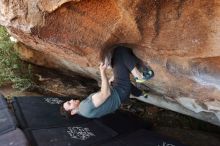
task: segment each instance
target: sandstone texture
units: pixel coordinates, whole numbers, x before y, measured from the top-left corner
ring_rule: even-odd
[[[99,61],[98,57],[100,52],[107,45],[123,43],[132,48],[137,56],[142,59],[152,67],[155,72],[155,77],[145,84],[160,97],[156,102],[152,101],[153,104],[201,119],[220,126],[220,1],[216,0],[108,0],[12,0],[2,0],[0,3],[0,24],[6,26],[10,34],[25,45],[21,45],[18,49],[24,59],[36,64],[66,71],[75,72],[99,80],[99,76],[98,67]]]

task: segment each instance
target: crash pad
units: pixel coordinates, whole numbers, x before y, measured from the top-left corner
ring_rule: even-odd
[[[8,132],[16,129],[16,121],[14,116],[8,108],[3,108],[5,109],[0,109],[0,135],[1,135]]]
[[[103,141],[108,140],[117,135],[117,133],[100,122],[96,120],[92,120],[87,123],[73,125],[71,126],[61,127],[46,129],[29,130],[29,129],[25,131],[29,139],[30,139],[31,145],[36,146],[84,146],[91,145],[97,143],[99,143]]]
[[[2,135],[0,135],[0,145],[3,146],[29,146],[29,144],[24,134],[21,130],[17,128],[17,129],[14,130],[6,133]]]
[[[7,108],[8,107],[7,102],[5,98],[1,93],[0,96],[0,109]]]
[[[137,131],[127,135],[123,136],[120,137],[105,143],[100,146],[185,146],[185,145],[177,141],[166,137],[158,134],[152,131],[150,131],[145,129],[141,129]]]
[[[70,100],[72,98],[70,97],[41,97],[34,96],[30,97],[14,97],[13,100],[12,104],[20,127],[23,129],[27,128],[38,129],[54,127],[66,126],[79,123],[88,122],[86,121],[91,120],[78,115],[70,117],[68,119],[60,114],[60,107],[64,101]]]

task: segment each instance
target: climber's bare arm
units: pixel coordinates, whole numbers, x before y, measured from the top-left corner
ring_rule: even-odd
[[[111,92],[110,91],[110,87],[107,76],[106,77],[106,73],[107,65],[102,63],[101,62],[100,68],[99,66],[101,77],[101,90],[92,96],[93,104],[94,102],[95,107],[99,107],[102,103],[104,103],[106,99],[110,96]]]

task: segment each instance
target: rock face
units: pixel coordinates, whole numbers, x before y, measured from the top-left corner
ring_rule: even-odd
[[[132,0],[133,1],[125,0],[56,0],[2,0],[0,3],[0,24],[6,26],[11,34],[21,42],[28,46],[19,49],[23,58],[33,63],[41,65],[79,73],[99,80],[98,66],[99,58],[98,60],[99,53],[107,45],[124,43],[133,49],[136,55],[141,58],[151,66],[155,72],[155,77],[146,83],[155,93],[164,96],[157,102],[152,103],[163,107],[162,102],[167,101],[166,108],[205,120],[220,126],[220,19],[220,1],[214,0]],[[187,112],[183,112],[184,108]]]

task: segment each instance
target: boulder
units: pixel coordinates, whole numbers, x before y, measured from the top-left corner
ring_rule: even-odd
[[[151,66],[155,72],[155,77],[145,84],[151,89],[161,102],[151,102],[158,106],[165,107],[162,103],[166,101],[165,108],[173,110],[173,102],[175,105],[175,111],[189,115],[207,121],[216,125],[220,125],[220,51],[220,1],[214,0],[177,0],[173,1],[167,0],[135,0],[131,1],[125,0],[64,0],[28,0],[22,1],[18,0],[10,1],[2,0],[0,3],[0,24],[6,26],[11,35],[24,44],[18,48],[23,59],[42,66],[75,72],[95,79],[100,80],[98,69],[99,59],[99,53],[102,52],[107,45],[122,44],[132,48],[136,55]],[[208,120],[204,115],[208,115]],[[184,108],[187,112],[183,111]]]

